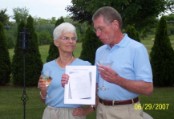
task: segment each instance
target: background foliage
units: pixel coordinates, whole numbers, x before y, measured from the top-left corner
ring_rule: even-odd
[[[18,32],[17,43],[15,48],[14,55],[12,63],[12,71],[13,81],[14,85],[18,85],[22,87],[24,78],[26,79],[26,86],[36,86],[39,78],[42,67],[42,63],[40,53],[38,47],[37,36],[35,32],[35,30],[33,26],[33,19],[30,15],[27,19],[27,23],[26,26],[24,22],[19,23]],[[24,28],[26,28],[28,33],[26,38],[26,48],[23,48],[22,45],[22,41],[21,32],[23,32]],[[24,76],[25,73],[25,78]]]
[[[94,64],[95,54],[97,48],[103,44],[99,41],[99,40],[95,34],[93,30],[93,28],[89,27],[88,28],[86,31],[86,33],[83,40],[82,47],[82,51],[80,57],[80,58],[88,61],[92,63],[93,64]]]
[[[129,25],[125,28],[127,29],[125,30],[129,37],[130,37],[139,42],[140,42],[139,32],[137,31],[133,25]]]
[[[9,54],[6,43],[6,38],[3,27],[3,25],[0,21],[0,85],[4,85],[8,83],[9,83],[10,80],[11,66]]]
[[[89,1],[83,0],[72,0],[72,5],[71,5],[67,7],[67,11],[71,12],[72,14],[72,19],[76,21],[82,22],[86,21],[90,23],[92,23],[91,19],[94,12],[99,8],[103,6],[111,6],[115,8],[119,11],[122,16],[123,22],[126,27],[127,24],[134,25],[135,25],[135,28],[138,29],[143,29],[154,24],[156,20],[156,17],[162,12],[163,12],[169,8],[169,2],[173,3],[172,0],[106,0],[87,0]]]
[[[151,62],[153,71],[153,77],[154,85],[157,86],[173,86],[174,82],[174,50],[172,48],[170,40],[167,33],[167,26],[166,21],[164,17],[162,17],[159,22],[159,25],[158,25],[155,37],[154,46],[153,44],[151,55],[150,53],[151,58]]]

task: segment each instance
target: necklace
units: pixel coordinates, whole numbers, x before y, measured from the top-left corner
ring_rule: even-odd
[[[71,58],[71,59],[66,62],[63,62],[60,57],[57,59],[58,64],[62,67],[64,68],[65,66],[71,63],[74,59],[73,55]]]

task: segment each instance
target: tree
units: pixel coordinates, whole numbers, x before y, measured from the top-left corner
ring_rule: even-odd
[[[170,35],[174,34],[174,14],[170,14],[166,16],[165,15],[166,22],[167,20],[168,27],[168,31],[169,35]]]
[[[55,46],[53,40],[50,45],[49,52],[49,54],[46,61],[47,61],[47,62],[57,58],[59,55],[58,48]],[[56,21],[55,26],[55,27],[64,22],[64,21],[63,17],[61,17]]]
[[[17,27],[16,23],[12,22],[10,22],[6,25],[5,26],[5,31],[4,29],[5,33],[5,34],[7,38],[7,48],[9,49],[10,48],[14,48],[16,42],[17,32]]]
[[[10,80],[11,67],[10,64],[11,66],[9,54],[6,43],[6,37],[3,29],[3,25],[0,21],[0,85],[4,85],[7,84]]]
[[[95,53],[97,48],[103,44],[98,40],[98,39],[95,34],[95,33],[91,27],[87,27],[89,28],[86,30],[86,33],[83,40],[82,45],[82,51],[80,57],[81,59],[86,60],[92,63],[93,65],[94,63],[95,57]],[[92,42],[92,46],[91,44]]]
[[[14,26],[12,22],[9,22],[9,17],[6,13],[7,10],[6,9],[2,10],[0,12],[0,23],[1,21],[5,29],[4,30],[6,38],[7,49],[8,48],[13,48],[14,46],[14,31],[12,27]]]
[[[6,25],[8,23],[9,19],[9,17],[6,13],[7,10],[5,8],[4,10],[0,10],[0,22],[4,25]]]
[[[13,58],[12,63],[12,72],[13,84],[16,85],[21,85],[23,84],[22,79],[23,81],[23,69],[24,71],[23,66],[23,52],[21,48],[21,44],[20,41],[21,43],[20,35],[20,31],[21,33],[23,29],[25,26],[25,24],[22,20],[21,23],[19,23],[17,35],[16,46],[15,46]]]
[[[152,66],[153,74],[154,85],[157,86],[172,86],[174,83],[173,78],[174,80],[174,52],[171,45],[170,40],[167,34],[167,26],[166,21],[164,17],[162,17],[159,22],[155,37],[154,46],[153,44],[152,50],[150,54],[151,58],[151,62]]]
[[[173,21],[174,23],[174,14],[170,14],[166,16],[165,17],[165,18],[167,21],[172,22]]]
[[[126,28],[126,32],[128,35],[130,37],[139,42],[140,42],[140,39],[138,31],[137,31],[133,25],[128,25]]]
[[[28,40],[28,46],[26,58],[27,59],[26,62],[26,74],[27,78],[25,79],[29,82],[25,82],[30,86],[36,86],[38,82],[39,77],[41,72],[42,66],[43,64],[41,60],[41,56],[39,50],[37,36],[33,25],[34,23],[33,24],[33,19],[30,15],[27,19],[26,29],[27,28],[29,33],[29,37],[30,36]]]
[[[51,41],[52,43],[52,38],[51,34],[47,31],[41,31],[37,33],[38,39],[39,46],[40,45],[45,45],[50,44]]]
[[[28,9],[24,8],[15,8],[13,9],[14,15],[13,19],[16,20],[17,25],[18,24],[22,21],[26,23],[27,19],[27,18],[29,15]]]
[[[35,18],[34,24],[38,38],[39,45],[44,45],[48,44],[47,45],[51,43],[52,41],[52,31],[55,26],[53,23],[53,22],[56,23],[53,21],[53,17],[52,20],[43,19],[39,18]]]
[[[167,3],[165,7],[169,10],[168,11],[172,12],[173,14],[174,12],[174,1],[172,0],[166,0]]]
[[[111,6],[115,8],[121,13],[123,20],[123,25],[132,24],[130,25],[134,24],[136,29],[140,29],[140,30],[150,25],[153,25],[156,18],[161,12],[165,12],[172,4],[168,4],[168,1],[173,1],[171,0],[106,0],[72,0],[72,5],[68,6],[66,9],[67,11],[72,13],[72,18],[76,21],[84,22],[85,21],[92,23],[91,19],[93,14],[99,7],[106,6]]]
[[[17,43],[15,49],[15,53],[14,55],[12,65],[13,63],[13,77],[14,85],[19,85],[19,86],[23,85],[23,73],[22,73],[24,69],[23,63],[24,59],[23,59],[25,55],[25,68],[26,86],[36,86],[39,78],[42,67],[42,63],[38,47],[37,36],[35,32],[35,30],[33,26],[33,19],[30,15],[27,19],[27,23],[26,26],[24,22],[19,23],[18,32]],[[21,49],[21,43],[20,32],[22,32],[24,28],[26,28],[28,33],[27,37],[26,48],[27,49]]]

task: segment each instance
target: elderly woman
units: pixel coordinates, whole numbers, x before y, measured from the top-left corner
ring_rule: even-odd
[[[68,23],[62,23],[54,29],[53,35],[54,39],[54,43],[57,48],[58,48],[59,56],[58,58],[49,62],[44,64],[43,66],[42,73],[47,75],[51,78],[51,82],[48,87],[47,85],[46,87],[45,82],[41,76],[38,83],[38,86],[40,90],[40,94],[41,98],[45,103],[47,106],[44,111],[42,119],[85,119],[87,114],[93,111],[94,110],[90,107],[85,108],[80,105],[64,104],[64,84],[66,84],[68,80],[68,75],[65,74],[65,66],[68,65],[91,65],[88,61],[84,61],[80,59],[73,56],[73,51],[74,51],[76,47],[77,39],[76,29],[72,24]]]

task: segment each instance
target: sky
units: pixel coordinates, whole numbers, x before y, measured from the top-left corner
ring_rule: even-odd
[[[62,16],[64,17],[69,15],[71,13],[69,13],[64,9],[69,5],[71,5],[71,0],[0,0],[0,10],[2,10],[7,9],[6,14],[10,16],[13,16],[13,9],[16,8],[26,8],[29,12],[29,14],[33,17],[38,17],[48,19],[52,19],[50,18],[54,17],[58,18]]]

